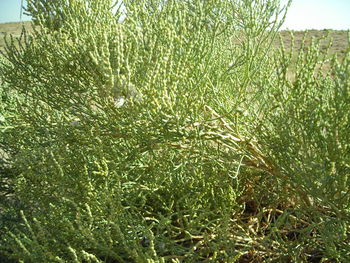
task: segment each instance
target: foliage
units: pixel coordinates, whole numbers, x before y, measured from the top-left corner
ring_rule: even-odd
[[[7,94],[14,94],[5,100],[7,128],[0,131],[3,140],[11,151],[11,166],[13,173],[13,205],[0,212],[17,220],[12,224],[6,223],[2,228],[2,253],[9,259],[21,262],[297,262],[318,260],[346,262],[349,258],[349,134],[349,49],[341,62],[335,57],[331,60],[329,73],[324,75],[319,69],[325,65],[326,55],[320,53],[317,42],[301,51],[296,62],[286,50],[271,48],[283,19],[277,0],[241,1],[217,0],[166,1],[158,0],[122,1],[116,12],[111,1],[104,0],[28,1],[28,10],[34,17],[35,26],[31,35],[24,34],[18,42],[8,41],[0,71]],[[292,80],[289,75],[290,68],[295,69]]]

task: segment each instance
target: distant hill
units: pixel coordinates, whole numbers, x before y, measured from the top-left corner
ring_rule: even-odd
[[[349,35],[348,35],[350,31],[340,30],[329,30],[325,29],[323,30],[308,30],[305,39],[305,44],[308,45],[310,44],[313,38],[320,40],[321,50],[324,51],[327,47],[330,40],[332,39],[333,43],[332,47],[330,49],[330,54],[338,53],[341,57],[344,54],[346,49],[349,48]],[[294,36],[294,49],[296,50],[300,49],[305,35],[305,31],[281,31],[280,33],[286,48],[291,48],[291,32]]]
[[[32,22],[30,21],[26,22],[16,22],[4,23],[0,23],[0,49],[4,49],[3,48],[5,44],[4,37],[7,35],[12,35],[15,37],[19,37],[21,33],[22,29],[23,26],[30,31]]]
[[[321,41],[321,48],[324,49],[331,38],[333,38],[333,45],[330,51],[331,54],[338,53],[342,55],[349,46],[348,35],[348,31],[324,30],[310,30],[305,40],[306,44],[310,44],[313,36],[317,39],[322,39],[329,34],[328,38]],[[31,23],[29,20],[28,22],[24,22],[4,23],[0,24],[0,49],[3,49],[4,45],[4,36],[12,34],[13,36],[18,37],[20,36],[22,27],[23,26],[30,31],[31,29]],[[305,32],[306,31],[281,31],[280,33],[286,48],[291,48],[291,37],[290,32],[294,33],[295,46],[295,50],[300,49],[301,45]],[[276,41],[277,46],[278,45],[279,41]]]

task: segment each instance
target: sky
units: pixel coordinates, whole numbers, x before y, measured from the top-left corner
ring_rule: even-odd
[[[312,29],[325,29],[348,30],[350,29],[350,0],[293,0],[292,4],[287,15],[286,20],[282,28],[283,29],[299,30]],[[25,21],[29,20],[31,18],[23,15],[20,19],[21,5],[21,0],[0,0],[0,23],[10,22]],[[287,0],[281,0],[282,5],[289,1]]]
[[[283,26],[283,29],[299,30],[312,29],[325,29],[348,30],[350,29],[350,0],[293,0],[287,14],[286,20]],[[281,3],[284,4],[289,1],[285,0],[282,0]]]

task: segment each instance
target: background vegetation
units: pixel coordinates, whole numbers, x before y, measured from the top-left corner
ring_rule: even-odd
[[[0,261],[5,262],[348,262],[350,258],[350,192],[350,133],[349,40],[334,45],[329,40],[341,34],[330,31],[326,38],[312,38],[308,35],[299,41],[299,33],[277,32],[283,21],[283,11],[276,1],[199,1],[122,1],[128,14],[121,23],[122,12],[111,13],[112,1],[34,1],[29,1],[28,9],[34,16],[35,26],[18,38],[8,38],[1,57],[0,118],[0,241]]]

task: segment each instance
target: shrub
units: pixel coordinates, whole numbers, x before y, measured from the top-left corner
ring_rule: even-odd
[[[296,63],[296,76],[292,81],[287,78],[288,68],[292,66],[290,56],[282,49],[276,52],[270,48],[284,19],[278,16],[281,11],[276,1],[199,1],[121,1],[119,11],[113,12],[113,2],[105,0],[35,1],[28,1],[28,9],[34,17],[35,26],[31,35],[23,35],[23,44],[8,43],[0,71],[7,86],[17,94],[16,115],[8,121],[11,128],[6,133],[6,143],[15,150],[10,160],[16,171],[14,188],[20,207],[13,208],[21,221],[5,227],[1,249],[9,259],[26,262],[197,262],[205,260],[213,262],[306,260],[320,255],[325,259],[345,260],[349,254],[347,222],[349,218],[348,201],[348,111],[341,111],[348,107],[348,54],[341,64],[334,58],[331,75],[323,76],[316,73],[320,58],[316,44],[300,55]]]

